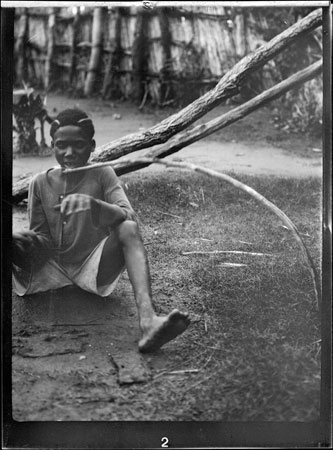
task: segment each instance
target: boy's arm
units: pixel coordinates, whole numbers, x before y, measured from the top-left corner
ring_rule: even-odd
[[[107,226],[110,227],[116,227],[126,219],[127,215],[126,211],[119,206],[115,204],[110,204],[100,200],[93,199],[92,204],[91,212],[94,223],[99,225],[103,227]]]
[[[29,230],[24,230],[20,232],[14,232],[12,236],[12,263],[24,269],[29,270],[32,266],[36,267],[41,264],[50,256],[51,248],[51,239],[48,226],[38,193],[38,188],[35,178],[31,183],[29,188],[28,201]]]
[[[61,204],[55,207],[64,217],[73,214],[79,213],[82,211],[91,210],[92,219],[95,226],[110,227],[115,227],[127,219],[136,220],[136,216],[119,181],[113,169],[109,167],[102,170],[98,174],[102,189],[104,200],[96,199],[89,195],[78,193],[69,195],[64,198]]]
[[[36,237],[35,242],[38,242],[38,246],[45,248],[49,248],[52,241],[48,224],[46,218],[41,199],[39,193],[39,188],[37,179],[36,178],[32,180],[29,188],[28,203],[29,230],[34,233]]]
[[[116,226],[126,219],[137,221],[136,215],[123,189],[119,180],[114,171],[111,167],[105,167],[101,177],[104,193],[104,201],[97,200],[97,202],[100,206],[99,220],[102,226]]]
[[[94,198],[89,195],[79,193],[75,194],[72,194],[65,197],[61,204],[55,207],[61,214],[64,218],[73,214],[77,214],[84,211],[90,210],[93,222],[94,222],[95,226],[110,227],[116,227],[127,218],[127,211],[116,204],[111,204]]]

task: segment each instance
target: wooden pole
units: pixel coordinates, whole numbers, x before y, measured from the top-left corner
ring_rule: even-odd
[[[92,34],[92,48],[87,77],[85,82],[84,91],[84,95],[87,96],[91,95],[95,86],[96,80],[96,75],[98,72],[100,67],[102,50],[103,26],[103,8],[98,7],[94,9],[93,17]]]
[[[132,49],[132,100],[140,103],[145,91],[144,86],[147,70],[147,39],[148,13],[144,9],[140,8],[137,13],[136,24]]]
[[[162,103],[166,100],[167,93],[171,97],[173,96],[172,87],[172,83],[169,82],[171,73],[171,46],[172,36],[170,30],[168,17],[167,13],[168,9],[163,7],[157,9],[161,33],[161,43],[162,51],[163,67],[161,73],[160,96]]]
[[[28,8],[22,8],[22,13],[20,17],[20,32],[17,41],[16,45],[15,52],[18,56],[17,67],[16,71],[17,75],[17,82],[27,82],[28,78],[28,70],[27,53],[28,31],[29,18],[28,13]]]
[[[149,151],[146,156],[161,158],[177,152],[183,148],[239,120],[248,115],[252,112],[281,96],[287,92],[298,87],[307,81],[319,75],[322,70],[322,59],[302,70],[245,103],[222,115],[204,124],[198,125],[190,130],[179,134],[170,139],[167,143],[161,145]]]
[[[244,54],[245,56],[248,52],[248,13],[246,9],[243,9],[242,11],[243,23],[243,32],[244,50]]]
[[[194,128],[175,137],[165,144],[160,145],[145,154],[145,158],[163,158],[176,152],[182,148],[246,116],[258,108],[282,95],[289,90],[296,87],[300,84],[318,75],[321,71],[323,61],[319,61],[297,73],[249,101],[227,113],[205,124],[199,125]],[[141,160],[133,160],[123,159],[122,161],[112,160],[112,165],[118,176],[138,170],[148,166],[150,164]],[[29,183],[32,178],[25,178],[16,183],[13,187],[13,202],[17,203],[26,197]],[[95,163],[94,167],[104,164],[102,163]],[[80,170],[88,169],[93,166],[87,166],[85,169],[81,168]]]
[[[116,75],[119,68],[122,55],[121,31],[122,21],[122,13],[121,15],[122,8],[117,8],[115,14],[115,36],[114,49],[112,53],[110,53],[109,58],[108,65],[105,72],[104,80],[102,90],[102,98],[105,99],[109,98],[109,93],[113,86],[112,85]]]
[[[177,152],[183,148],[239,120],[259,108],[281,96],[290,90],[313,78],[321,73],[322,67],[322,59],[307,68],[300,71],[252,99],[228,112],[204,124],[198,125],[192,129],[179,134],[171,139],[166,143],[158,146],[147,152],[144,157],[159,158],[163,158]],[[142,163],[133,161],[130,163],[126,158],[119,162],[115,161],[114,168],[118,175],[120,175],[138,170],[147,166]]]
[[[56,12],[55,8],[52,8],[48,20],[48,39],[47,52],[45,64],[45,76],[44,87],[46,91],[50,88],[51,80],[52,80],[53,66],[52,62],[54,54],[54,45],[55,43],[54,32],[56,21]]]
[[[166,142],[170,137],[183,130],[208,112],[223,101],[237,94],[242,83],[246,81],[247,76],[260,68],[270,59],[293,43],[298,39],[311,31],[321,24],[322,18],[321,9],[317,9],[310,14],[275,37],[269,42],[243,58],[229,71],[225,74],[216,86],[216,87],[186,107],[149,129],[142,132],[133,133],[103,146],[98,149],[91,160],[96,161],[105,161],[118,158],[129,153]]]
[[[78,6],[73,22],[73,29],[71,45],[70,58],[70,65],[69,82],[71,86],[73,85],[75,77],[77,60],[77,37],[80,24],[80,9]],[[76,87],[75,85],[74,88]]]

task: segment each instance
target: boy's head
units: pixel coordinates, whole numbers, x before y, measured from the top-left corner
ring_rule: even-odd
[[[61,112],[58,115],[52,123],[50,130],[50,134],[53,140],[56,131],[61,127],[71,125],[80,127],[82,131],[88,139],[92,140],[95,132],[94,127],[92,121],[85,112],[79,109],[66,109]]]
[[[77,109],[67,109],[58,114],[58,115],[53,122],[50,129],[50,134],[52,138],[52,147],[55,152],[55,156],[59,164],[64,168],[71,168],[80,167],[86,164],[92,151],[94,151],[96,143],[93,139],[94,133],[94,127],[92,122],[85,112]]]

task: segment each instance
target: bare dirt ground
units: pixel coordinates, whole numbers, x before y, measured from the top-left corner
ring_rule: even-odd
[[[28,298],[13,297],[13,416],[17,421],[116,420],[197,420],[188,413],[183,413],[175,397],[169,398],[169,390],[173,377],[163,378],[161,374],[181,365],[189,334],[184,334],[152,356],[142,356],[136,351],[139,332],[136,310],[129,281],[125,273],[113,295],[107,299],[98,298],[74,288],[68,288]],[[307,138],[285,136],[275,128],[269,110],[265,108],[240,122],[205,139],[170,157],[237,174],[307,177],[321,177],[321,143]],[[47,105],[49,113],[53,115],[65,107],[76,105],[91,114],[95,123],[97,147],[114,139],[153,125],[172,113],[172,109],[160,111],[151,109],[141,112],[129,104],[105,102],[94,100],[69,100],[60,96],[49,96]],[[53,157],[20,157],[16,155],[13,161],[13,181],[24,175],[35,173],[55,165]],[[171,307],[178,307],[177,298],[182,294],[164,279],[163,271],[159,274],[153,271],[153,287],[156,306],[162,298]],[[28,227],[25,206],[15,207],[13,226],[15,230]],[[182,383],[185,389],[189,382],[195,383],[195,371],[176,375],[178,385]],[[139,173],[127,176],[125,180],[151,176],[151,171],[164,169],[148,168]],[[225,112],[228,108],[220,107],[210,113],[209,118]],[[198,420],[208,420],[203,411]],[[150,230],[148,235],[156,236],[155,230]],[[158,386],[158,399],[154,396]],[[193,317],[193,327],[197,320]]]

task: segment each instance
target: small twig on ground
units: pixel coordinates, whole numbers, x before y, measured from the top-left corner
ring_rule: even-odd
[[[198,373],[199,371],[199,369],[185,369],[183,370],[176,370],[168,372],[164,372],[164,374],[172,374],[170,375],[177,374],[181,374],[194,373]]]
[[[155,240],[144,242],[145,247],[147,245],[150,245],[156,243],[166,243],[166,240],[161,240],[157,239]]]
[[[182,392],[182,396],[187,392],[192,389],[196,387],[204,382],[205,382],[212,378],[215,374],[214,371],[212,374],[205,378],[190,386]]]
[[[101,325],[104,323],[91,323],[94,322],[97,320],[99,320],[103,318],[101,317],[97,317],[99,318],[95,318],[83,323],[56,323],[52,325],[55,326],[78,326],[93,325],[91,326],[97,325]]]
[[[163,371],[154,376],[153,379],[154,381],[158,378],[164,375],[174,375],[178,374],[195,373],[199,373],[199,369],[185,369],[183,370],[165,371]]]
[[[206,318],[205,316],[204,318],[204,325],[205,333],[209,332],[208,331],[207,323]]]
[[[217,266],[219,267],[244,267],[248,266],[247,264],[235,263],[222,263]]]
[[[80,404],[93,403],[99,403],[104,402],[109,403],[110,401],[110,399],[100,398],[91,399],[79,397],[77,399]]]
[[[183,218],[180,216],[169,213],[168,213],[158,210],[155,211],[158,212],[164,215],[167,215],[172,217],[177,218],[182,220]]]
[[[194,354],[190,357],[183,361],[183,363],[190,364],[195,364],[199,366],[201,365],[204,360],[206,356],[206,352],[200,352],[199,358],[196,357],[199,355]],[[166,373],[174,370],[178,370],[177,368],[179,367],[179,363],[177,363],[172,365],[167,369],[169,370],[162,370],[158,372],[154,377],[153,375],[152,381],[154,381]],[[201,345],[202,347],[211,348],[217,350],[217,348],[209,347],[205,347],[207,346],[198,343],[198,345]]]
[[[201,188],[201,192],[203,203],[205,203],[205,198],[203,189],[201,186],[200,190]]]
[[[164,375],[168,373],[167,371],[163,371],[159,373],[153,377],[153,381],[154,381]]]
[[[18,355],[21,356],[25,358],[41,358],[59,355],[70,354],[76,353],[80,353],[82,350],[83,349],[77,350],[71,349],[67,349],[69,350],[51,352],[44,354],[42,354],[24,353]]]
[[[53,324],[53,326],[85,326],[96,326],[104,324],[102,323],[92,323],[86,322],[88,323],[61,323]]]
[[[273,256],[273,254],[261,253],[250,252],[242,251],[223,251],[216,250],[212,251],[198,251],[184,252],[180,253],[184,256],[191,255],[197,255],[216,254],[243,254],[255,256]]]
[[[213,355],[215,350],[213,350],[207,360],[203,366],[200,370],[202,371],[209,363]]]
[[[195,343],[193,344],[198,345],[202,347],[214,350],[222,350],[222,348],[220,347],[214,347],[205,345],[200,343],[196,341],[193,342]]]

